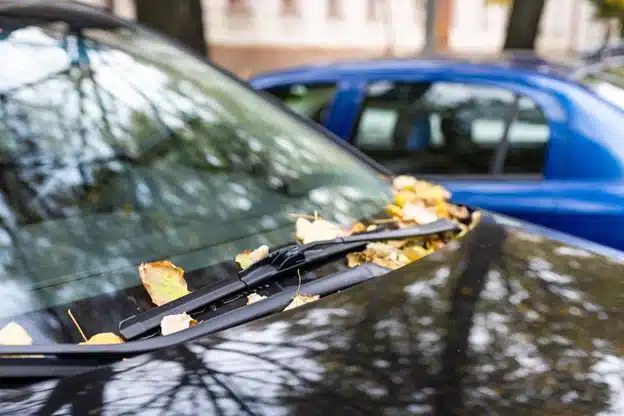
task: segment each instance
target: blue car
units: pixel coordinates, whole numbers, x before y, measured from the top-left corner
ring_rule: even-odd
[[[456,202],[480,207],[563,231],[619,249],[624,249],[624,73],[616,63],[607,61],[582,65],[556,63],[526,54],[494,59],[470,60],[451,57],[375,60],[303,67],[259,75],[250,81],[254,87],[276,97],[297,113],[313,120],[398,174],[412,174],[441,183],[452,191]]]

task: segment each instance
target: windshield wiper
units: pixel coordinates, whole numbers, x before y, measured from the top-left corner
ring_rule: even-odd
[[[378,241],[397,240],[431,235],[460,230],[456,223],[446,219],[441,219],[428,224],[400,229],[362,233],[334,239],[284,247],[273,251],[265,258],[253,264],[230,278],[221,281],[213,285],[206,286],[168,303],[145,312],[120,321],[119,332],[127,341],[155,331],[160,325],[163,318],[168,315],[184,313],[191,313],[234,294],[269,282],[284,275],[305,267],[328,260],[336,256],[363,249],[368,243]]]

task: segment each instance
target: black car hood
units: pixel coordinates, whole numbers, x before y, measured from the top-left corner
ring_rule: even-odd
[[[148,354],[67,379],[37,383],[18,390],[0,390],[0,412],[23,415],[82,414],[245,415],[341,415],[358,414],[375,415],[429,414],[448,415],[619,415],[624,414],[624,283],[622,259],[618,252],[590,252],[551,239],[501,217],[486,215],[480,225],[460,240],[409,266],[306,306],[208,336],[193,343]]]

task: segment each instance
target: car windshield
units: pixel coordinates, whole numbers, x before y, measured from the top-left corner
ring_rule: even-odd
[[[390,197],[390,188],[375,170],[311,127],[299,121],[227,75],[148,32],[133,28],[74,27],[64,22],[37,23],[33,20],[0,19],[0,54],[4,63],[0,68],[0,269],[1,277],[0,328],[11,321],[19,321],[37,344],[82,341],[66,312],[71,309],[87,334],[117,330],[118,321],[138,311],[140,301],[125,294],[122,302],[112,302],[126,289],[139,286],[138,263],[167,259],[189,272],[232,258],[241,251],[265,244],[272,248],[294,240],[294,213],[318,213],[327,219],[345,225],[380,211]]]
[[[579,82],[596,93],[598,96],[614,105],[619,109],[624,110],[624,68],[620,67],[604,67],[597,71],[591,71],[579,78]]]

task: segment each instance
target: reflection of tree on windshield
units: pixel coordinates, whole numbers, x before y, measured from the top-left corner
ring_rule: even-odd
[[[288,214],[317,212],[331,220],[347,223],[379,211],[387,196],[376,181],[371,194],[362,186],[374,176],[359,168],[351,170],[352,161],[346,156],[327,152],[313,136],[309,139],[283,126],[292,121],[273,123],[262,114],[249,111],[248,97],[232,95],[230,82],[215,71],[168,47],[131,33],[100,31],[96,29],[75,30],[59,24],[55,28],[31,26],[16,30],[0,43],[0,51],[20,55],[19,71],[8,71],[0,86],[0,180],[1,214],[7,238],[0,241],[0,265],[6,290],[20,290],[20,296],[0,308],[0,320],[23,313],[115,291],[138,284],[136,263],[175,257],[186,270],[233,258],[236,252],[262,244],[279,245],[292,239],[293,220]],[[327,169],[349,171],[349,183],[326,181],[323,188],[291,196],[280,191],[285,182]],[[36,342],[68,338],[42,320]],[[61,325],[72,324],[55,311],[51,321]]]

